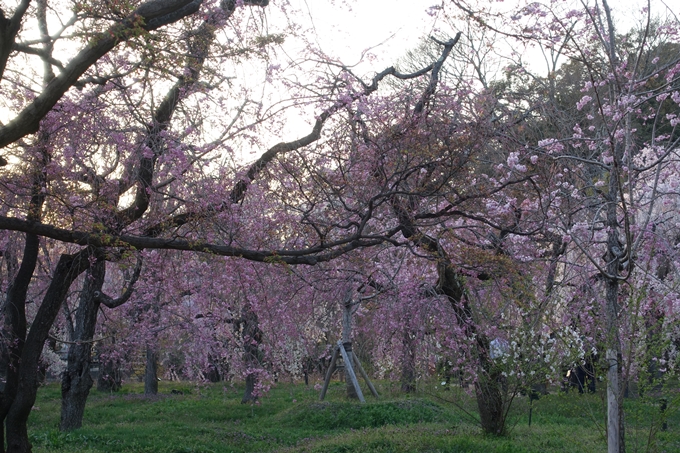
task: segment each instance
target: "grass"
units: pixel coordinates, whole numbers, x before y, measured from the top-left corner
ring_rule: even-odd
[[[516,398],[509,420],[509,434],[501,438],[483,435],[474,420],[474,401],[462,391],[423,388],[417,395],[405,396],[395,391],[391,382],[379,383],[380,400],[369,398],[366,405],[348,401],[343,396],[344,384],[333,383],[325,401],[318,402],[318,392],[303,385],[280,384],[256,405],[240,404],[242,388],[238,386],[161,383],[158,397],[147,398],[142,395],[143,388],[138,384],[126,385],[121,392],[109,395],[93,391],[88,402],[83,428],[69,433],[60,433],[57,429],[60,406],[60,388],[55,383],[41,388],[29,422],[29,433],[36,453],[89,452],[218,453],[235,452],[369,452],[481,452],[527,453],[540,452],[606,451],[603,428],[604,418],[602,395],[552,394],[533,402],[532,425],[528,425],[529,401],[524,397]],[[670,452],[680,451],[680,417],[676,410],[668,418],[669,431],[657,433],[650,444],[650,428],[658,418],[658,408],[651,402],[627,399],[627,452],[647,451]],[[171,390],[181,390],[184,394],[171,394]]]

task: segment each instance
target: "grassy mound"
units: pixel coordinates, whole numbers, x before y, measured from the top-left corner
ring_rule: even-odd
[[[300,404],[278,415],[281,425],[293,427],[304,427],[309,429],[320,430],[355,429],[372,428],[388,425],[399,425],[421,423],[444,422],[450,420],[450,415],[444,408],[430,401],[423,399],[408,399],[395,401],[379,402],[374,402],[370,404],[364,404],[349,402],[312,402]]]
[[[349,432],[340,433],[334,436],[320,439],[310,439],[306,442],[302,442],[292,448],[281,450],[280,453],[432,453],[539,453],[534,450],[529,450],[508,439],[488,438],[483,437],[472,431],[453,429],[446,429],[434,424],[425,425],[393,426],[385,426],[380,428],[356,430]]]

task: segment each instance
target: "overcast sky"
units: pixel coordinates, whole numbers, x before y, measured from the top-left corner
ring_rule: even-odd
[[[433,28],[442,25],[427,13],[430,7],[442,3],[437,0],[382,0],[362,1],[340,0],[289,0],[293,6],[308,15],[309,21],[314,27],[316,40],[323,50],[347,64],[352,64],[359,60],[362,50],[379,45],[374,51],[379,60],[378,68],[391,63],[416,45],[419,38],[432,34]],[[638,0],[609,0],[620,29],[630,28],[641,18],[640,9],[647,2]],[[680,3],[676,0],[652,0],[652,11],[659,15],[669,6],[676,14],[680,14]],[[498,0],[495,6],[508,8],[520,3],[527,4],[530,0]],[[580,0],[573,0],[576,8],[581,8]],[[588,3],[594,4],[594,0],[584,0]],[[552,0],[560,2],[565,0]]]
[[[354,63],[364,49],[386,43],[375,50],[375,54],[400,55],[413,47],[418,38],[429,34],[432,28],[433,18],[426,14],[426,9],[434,3],[432,0],[380,0],[356,2],[350,8],[340,2],[329,0],[296,0],[302,10],[308,11],[317,33],[317,40],[323,49],[333,53],[348,63]]]

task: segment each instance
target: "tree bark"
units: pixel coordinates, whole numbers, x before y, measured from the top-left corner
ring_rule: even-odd
[[[8,289],[2,312],[3,316],[2,335],[0,363],[0,372],[5,380],[5,384],[0,395],[0,451],[4,452],[4,421],[14,400],[19,384],[19,378],[20,358],[23,351],[27,329],[25,309],[27,290],[36,265],[39,245],[39,237],[27,233],[22,262],[18,272]]]
[[[500,436],[506,434],[506,429],[507,399],[503,376],[497,371],[492,369],[493,364],[486,360],[480,360],[480,370],[475,387],[478,407],[482,429],[487,433]]]
[[[257,381],[255,373],[251,373],[246,376],[245,384],[245,388],[244,395],[241,402],[243,404],[250,402],[254,402],[257,401],[257,397],[254,393],[255,387]]]
[[[261,354],[259,347],[262,340],[262,332],[259,328],[259,321],[257,315],[252,309],[251,305],[246,305],[243,310],[243,316],[239,323],[238,323],[242,329],[242,336],[244,347],[244,361],[247,371],[245,382],[246,386],[241,403],[255,402],[258,398],[255,389],[257,382],[257,374],[253,369],[261,366]]]
[[[42,349],[61,306],[73,281],[89,267],[89,257],[94,251],[89,247],[73,255],[62,255],[55,270],[50,286],[49,286],[27,336],[21,356],[21,362],[18,372],[18,384],[13,401],[10,407],[5,420],[7,445],[7,453],[31,453],[31,445],[28,439],[27,428],[27,421],[36,398],[39,381],[39,376],[37,372]]]
[[[416,353],[414,337],[413,339],[408,322],[403,333],[402,345],[403,349],[402,354],[401,389],[403,392],[410,393],[415,392],[416,388],[416,380],[415,357]]]
[[[2,326],[0,350],[0,372],[5,378],[5,385],[0,394],[0,450],[4,451],[4,422],[12,404],[19,385],[19,369],[21,365],[21,358],[27,334],[27,325],[25,308],[28,289],[36,267],[40,243],[40,238],[36,235],[27,232],[21,264],[7,291],[7,296],[2,308],[3,322]],[[48,155],[41,147],[42,152],[34,170],[31,196],[28,207],[27,221],[38,222],[42,219],[42,211],[45,199],[44,189],[46,184],[46,177],[44,169],[49,161]],[[38,143],[42,146],[49,138],[44,134],[40,134]]]
[[[103,392],[116,392],[120,390],[122,383],[122,379],[120,369],[121,364],[118,359],[113,360],[109,359],[102,360],[101,355],[99,357],[99,373],[97,381],[97,390]],[[115,345],[115,336],[111,341]]]
[[[205,377],[208,381],[213,383],[220,382],[222,378],[220,371],[221,367],[219,361],[211,356],[209,356],[208,359],[209,365],[209,369],[204,373]]]
[[[72,343],[69,347],[67,368],[62,377],[62,399],[60,427],[61,432],[81,428],[86,401],[93,383],[90,372],[93,340],[100,305],[95,296],[96,292],[101,291],[105,276],[105,260],[99,260],[91,268],[86,275],[75,316],[75,328]]]
[[[505,435],[506,401],[503,377],[495,368],[490,355],[490,343],[486,335],[478,332],[472,317],[472,313],[467,301],[461,278],[447,259],[440,264],[439,286],[442,293],[446,295],[455,312],[458,324],[464,329],[467,338],[475,340],[475,350],[478,362],[477,379],[475,386],[475,390],[481,425],[484,432],[495,435]]]
[[[145,395],[157,395],[158,391],[158,379],[157,375],[158,369],[158,357],[157,352],[153,345],[147,345],[146,350],[146,362],[144,384],[144,391]]]
[[[619,281],[615,278],[606,278],[606,303],[607,345],[605,356],[605,361],[607,365],[607,429],[608,453],[625,453],[625,437],[623,404],[622,353],[619,332],[619,309],[618,305]],[[610,232],[607,256],[618,255],[616,252],[621,248],[618,240],[617,229],[613,228]],[[619,261],[618,256],[613,256],[606,269],[611,276],[618,276],[619,270]]]

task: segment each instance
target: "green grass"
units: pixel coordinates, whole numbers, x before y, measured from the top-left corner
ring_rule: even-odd
[[[369,397],[366,405],[348,401],[343,396],[344,384],[333,383],[324,402],[318,402],[318,392],[302,385],[280,384],[256,405],[240,404],[242,387],[225,385],[197,386],[185,383],[161,383],[159,396],[145,399],[139,384],[126,385],[118,394],[104,394],[93,391],[88,403],[83,428],[69,433],[60,433],[57,429],[60,406],[60,386],[53,384],[42,388],[29,422],[29,431],[35,452],[136,452],[181,453],[238,452],[453,452],[508,453],[541,452],[606,451],[603,429],[604,407],[601,395],[555,394],[546,396],[533,403],[532,424],[528,425],[529,401],[524,397],[517,397],[509,418],[509,434],[501,438],[483,435],[474,420],[475,402],[465,392],[434,389],[406,397],[395,391],[388,381],[378,387],[382,396],[379,401]],[[670,412],[668,431],[656,433],[656,444],[650,444],[650,428],[658,417],[658,407],[651,402],[627,399],[627,452],[647,451],[672,452],[680,451],[680,418],[677,411]],[[183,390],[182,396],[169,394],[172,389]]]

